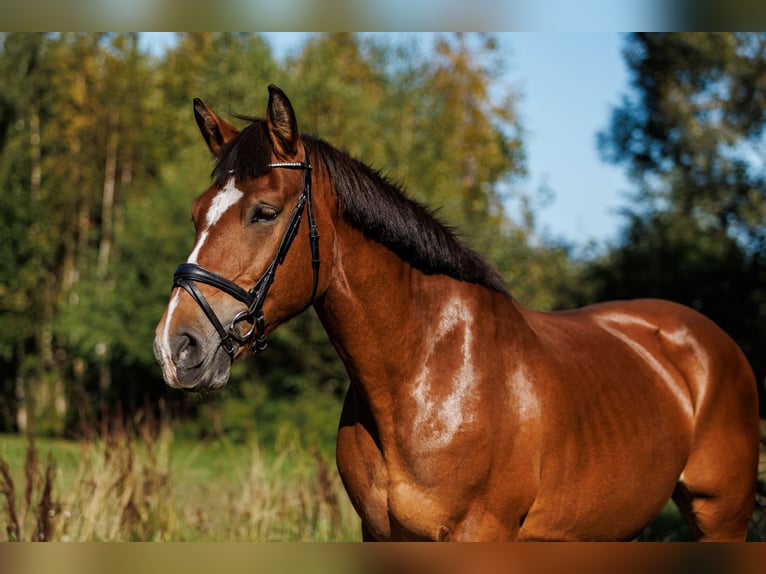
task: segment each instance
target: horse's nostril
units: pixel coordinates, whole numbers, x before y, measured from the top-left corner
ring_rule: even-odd
[[[187,369],[197,367],[202,361],[202,355],[200,346],[198,340],[190,334],[182,334],[177,337],[173,351],[173,358],[174,362],[178,367]]]

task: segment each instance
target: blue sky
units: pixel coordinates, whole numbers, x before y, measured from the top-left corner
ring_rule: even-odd
[[[540,222],[551,235],[582,243],[592,240],[607,240],[616,239],[622,220],[616,211],[626,204],[626,194],[631,188],[623,167],[605,163],[600,157],[596,140],[598,132],[608,128],[612,111],[628,88],[629,78],[621,53],[626,41],[621,33],[521,33],[512,35],[509,41],[513,66],[510,81],[523,93],[519,108],[527,133],[525,140],[530,176],[525,184],[530,192],[545,184],[554,194],[553,202],[539,212]]]
[[[617,239],[622,220],[616,211],[627,203],[626,194],[631,189],[623,168],[605,163],[600,158],[596,142],[597,133],[608,128],[611,111],[628,88],[628,77],[621,53],[625,42],[624,34],[612,32],[589,33],[541,32],[502,34],[502,47],[508,51],[508,71],[505,81],[521,95],[518,108],[525,131],[524,142],[526,148],[529,176],[520,184],[522,191],[533,195],[543,186],[552,191],[552,199],[537,210],[538,226],[548,238],[562,239],[582,246],[590,241],[603,242]],[[298,49],[306,37],[305,33],[265,33],[279,59]],[[169,35],[157,35],[151,43],[167,44]],[[509,206],[512,216],[514,206]]]

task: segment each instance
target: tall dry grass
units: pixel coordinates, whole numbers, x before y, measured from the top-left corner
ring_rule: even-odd
[[[56,469],[53,458],[49,455],[45,468],[41,465],[33,437],[30,436],[24,467],[25,482],[22,496],[19,500],[16,495],[21,493],[17,490],[9,464],[0,457],[0,494],[5,499],[6,517],[5,531],[9,541],[47,541],[52,539],[53,529],[53,522],[57,513],[57,506],[53,499],[53,485]]]
[[[15,461],[16,469],[0,456],[0,537],[10,541],[273,541],[324,541],[360,539],[359,521],[348,500],[333,465],[317,450],[302,450],[295,441],[279,439],[272,449],[265,450],[253,441],[247,450],[219,436],[215,445],[200,443],[187,449],[177,447],[169,421],[140,421],[130,426],[114,425],[80,444],[77,463],[59,466],[51,452],[42,458],[34,438],[29,437],[24,456]],[[750,527],[750,540],[766,540],[766,421],[762,430],[758,504]],[[683,527],[681,519],[672,508],[670,514],[645,531],[641,539],[674,540]]]
[[[231,518],[222,528],[210,529],[213,523],[208,523],[207,539],[275,541],[307,541],[352,540],[359,537],[359,522],[343,491],[337,476],[332,474],[326,461],[317,451],[300,453],[296,447],[280,450],[272,461],[267,461],[260,449],[252,447],[245,479],[239,479],[239,489],[227,492],[227,504]],[[226,532],[223,537],[217,532]]]
[[[318,451],[305,452],[293,444],[280,445],[272,457],[253,443],[246,458],[242,458],[243,450],[223,440],[225,455],[233,458],[230,475],[197,480],[192,473],[187,473],[188,461],[175,459],[172,430],[166,420],[158,424],[139,424],[133,430],[118,424],[96,439],[83,441],[76,470],[66,477],[51,456],[43,466],[34,440],[29,439],[23,478],[18,478],[4,459],[0,458],[0,496],[5,500],[5,539],[15,541],[163,541],[186,540],[287,541],[350,540],[359,539],[358,520],[348,501],[337,474]],[[196,449],[188,458],[200,454]]]

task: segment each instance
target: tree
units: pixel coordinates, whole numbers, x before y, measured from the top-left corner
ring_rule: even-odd
[[[632,77],[632,91],[613,112],[610,129],[600,135],[601,148],[607,160],[626,165],[638,191],[627,213],[629,219],[621,244],[593,268],[592,276],[599,284],[599,297],[661,296],[689,304],[710,316],[736,338],[750,360],[760,381],[766,377],[766,294],[763,287],[766,283],[766,147],[764,128],[766,124],[766,34],[634,34],[630,39],[624,54]]]
[[[1,328],[0,351],[8,373],[13,373],[13,377],[5,377],[3,383],[4,411],[15,418],[14,423],[22,427],[32,418],[35,408],[50,404],[56,405],[55,396],[60,396],[60,386],[46,375],[54,359],[52,333],[56,277],[55,260],[58,254],[57,244],[48,233],[60,231],[63,221],[47,206],[59,204],[59,196],[53,196],[48,186],[45,151],[51,143],[47,136],[47,124],[52,97],[49,89],[53,69],[47,55],[47,37],[43,34],[3,34],[1,42],[0,69],[8,85],[0,98],[2,159],[0,163],[0,180],[3,191],[0,197],[0,224],[6,237],[0,256],[0,270],[4,278],[0,291]]]
[[[0,420],[0,430],[23,428],[23,419],[36,420],[37,432],[78,431],[123,409],[127,414],[159,399],[201,419],[198,428],[252,429],[255,421],[288,418],[299,428],[303,418],[319,415],[335,419],[327,405],[337,408],[347,385],[345,372],[314,315],[307,312],[270,336],[270,351],[235,368],[228,388],[213,404],[201,404],[165,388],[152,353],[153,330],[167,303],[173,268],[189,254],[194,235],[187,213],[195,197],[207,188],[213,163],[191,117],[191,99],[198,95],[224,116],[262,113],[268,83],[278,83],[290,94],[304,132],[318,135],[398,180],[412,197],[442,210],[438,214],[498,266],[525,303],[545,307],[557,305],[557,292],[569,270],[566,250],[528,241],[534,230],[532,210],[525,207],[521,225],[510,218],[505,202],[516,179],[524,173],[523,144],[512,87],[501,86],[503,50],[493,35],[433,35],[434,48],[424,50],[415,37],[344,34],[313,34],[297,56],[278,63],[259,34],[187,33],[161,57],[140,52],[136,34],[57,33],[0,35],[0,70],[8,84],[0,95],[0,220]]]
[[[624,53],[633,78],[633,91],[613,113],[610,131],[601,135],[601,146],[607,160],[627,165],[630,174],[640,187],[639,201],[662,202],[698,220],[709,219],[711,224],[733,235],[750,253],[763,252],[766,245],[766,168],[766,142],[764,131],[766,124],[766,34],[685,33],[681,34],[635,34]]]
[[[0,307],[3,402],[0,428],[21,428],[35,420],[37,431],[58,433],[79,414],[96,412],[91,397],[99,397],[102,412],[115,406],[115,395],[136,384],[114,387],[111,383],[115,372],[129,380],[134,364],[146,365],[145,339],[137,346],[120,347],[120,336],[133,322],[139,290],[124,290],[132,273],[119,273],[123,248],[132,241],[131,230],[124,227],[126,208],[155,187],[161,165],[174,157],[175,146],[162,147],[162,112],[148,58],[138,51],[136,34],[8,34],[1,37],[0,64],[8,85],[2,96],[0,184],[4,190],[0,202],[4,242],[0,260],[2,301]],[[147,244],[142,265],[150,268],[157,249]]]

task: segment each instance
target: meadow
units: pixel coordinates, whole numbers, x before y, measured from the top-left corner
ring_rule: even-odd
[[[14,435],[0,435],[0,520],[4,529],[0,539],[28,541],[348,541],[360,540],[359,523],[340,482],[332,457],[315,449],[302,449],[293,440],[277,441],[267,449],[253,441],[237,444],[221,436],[197,442],[176,440],[168,424],[153,432],[145,425],[135,432],[119,427],[98,438],[81,441],[39,438],[32,440]]]
[[[222,433],[199,441],[175,435],[168,420],[158,420],[128,426],[114,425],[85,440],[69,440],[0,434],[0,541],[240,541],[244,542],[357,541],[361,539],[359,521],[341,484],[331,450],[302,445],[293,432],[278,433],[272,443],[265,446],[254,437],[235,442]],[[637,538],[644,541],[684,541],[692,538],[675,505],[669,503],[661,515]],[[748,538],[752,540],[766,540],[766,513],[759,509],[754,514]],[[759,476],[766,479],[766,451],[762,451]]]

